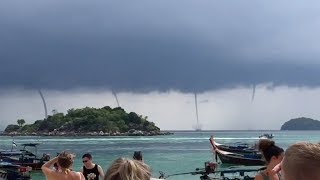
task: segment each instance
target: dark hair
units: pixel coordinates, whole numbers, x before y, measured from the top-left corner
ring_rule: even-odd
[[[135,151],[133,155],[133,159],[135,160],[139,160],[142,161],[142,152],[140,151]]]
[[[83,155],[82,158],[85,158],[92,159],[92,155],[89,153],[87,153]]]
[[[271,140],[267,139],[263,139],[259,141],[259,150],[262,152],[264,157],[266,161],[267,162],[269,163],[272,157],[275,156],[277,157],[283,153],[284,153],[284,150],[281,148],[275,145],[275,142]]]

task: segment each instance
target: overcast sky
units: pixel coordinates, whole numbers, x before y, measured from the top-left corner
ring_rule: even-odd
[[[266,126],[258,122],[255,126],[250,121],[259,121],[254,108],[249,111],[241,108],[257,107],[256,99],[260,96],[271,96],[279,104],[288,102],[279,102],[280,97],[286,94],[293,97],[298,93],[301,98],[297,101],[302,116],[312,116],[303,104],[307,103],[305,93],[309,92],[316,93],[320,84],[320,33],[320,2],[314,1],[202,1],[179,0],[175,1],[164,0],[152,1],[148,0],[134,1],[125,0],[121,1],[43,0],[17,1],[0,1],[0,97],[1,117],[7,122],[15,121],[21,111],[6,108],[26,105],[21,100],[26,99],[30,102],[42,100],[35,94],[37,89],[42,88],[48,99],[52,99],[49,106],[64,111],[72,106],[79,107],[89,105],[94,106],[107,105],[112,98],[111,89],[119,93],[119,98],[124,107],[138,111],[155,119],[161,128],[178,129],[190,129],[191,121],[182,128],[180,114],[189,114],[192,103],[185,104],[195,91],[204,99],[212,99],[200,105],[201,110],[207,106],[208,120],[226,111],[233,115],[228,116],[231,122],[244,121],[242,129],[267,128],[275,129],[280,128],[276,121],[292,117],[297,113],[292,104],[286,104],[286,110],[272,117],[270,125]],[[176,116],[164,118],[169,113],[149,110],[148,98],[154,99],[161,108],[172,105],[170,112]],[[42,118],[41,101],[33,109],[18,117],[27,119]],[[254,104],[250,101],[253,83],[260,88],[255,97]],[[247,94],[250,103],[246,105],[247,99],[241,101],[236,99],[244,90]],[[226,96],[225,100],[213,100],[218,93]],[[168,119],[176,120],[177,124],[170,128]],[[71,97],[86,96],[91,97],[79,100]],[[68,108],[64,99],[70,96]],[[227,129],[231,126],[219,126],[219,129]],[[185,105],[177,108],[176,101]],[[137,104],[131,103],[130,99],[135,99]],[[222,104],[233,102],[228,107]],[[274,103],[267,99],[268,105]],[[265,104],[259,108],[267,108]],[[234,96],[227,95],[234,92]],[[107,101],[100,101],[101,97]],[[209,127],[215,128],[212,123]]]

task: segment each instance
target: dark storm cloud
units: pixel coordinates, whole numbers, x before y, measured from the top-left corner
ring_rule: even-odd
[[[200,91],[212,89],[233,87],[239,85],[248,85],[271,82],[276,85],[303,86],[316,86],[320,85],[319,73],[320,67],[317,62],[319,55],[320,40],[318,34],[319,27],[317,23],[320,14],[317,10],[317,4],[302,4],[294,3],[288,8],[284,2],[272,4],[252,1],[248,2],[228,2],[220,3],[208,1],[199,2],[191,1],[141,1],[137,2],[127,1],[32,1],[26,2],[4,1],[0,3],[0,77],[0,87],[22,86],[28,88],[66,89],[80,87],[100,88],[105,87],[117,90],[139,91],[178,89],[184,91]]]

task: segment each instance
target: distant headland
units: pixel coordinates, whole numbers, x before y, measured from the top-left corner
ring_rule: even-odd
[[[282,125],[280,130],[320,130],[320,121],[309,118],[303,117],[298,118],[292,119],[286,122]]]
[[[160,132],[160,128],[156,126],[153,122],[148,121],[146,116],[139,115],[134,112],[127,113],[122,107],[113,108],[106,106],[102,108],[95,108],[87,107],[79,109],[69,109],[66,114],[55,112],[50,116],[43,120],[37,120],[32,124],[25,124],[25,119],[18,119],[16,124],[11,124],[6,127],[2,135],[6,135],[49,136],[145,136],[164,135],[173,134],[169,132]]]

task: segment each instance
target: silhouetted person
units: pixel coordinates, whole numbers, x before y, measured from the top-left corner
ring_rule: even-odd
[[[143,159],[142,152],[140,151],[135,151],[133,155],[133,159],[136,160],[143,161]]]

